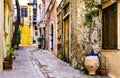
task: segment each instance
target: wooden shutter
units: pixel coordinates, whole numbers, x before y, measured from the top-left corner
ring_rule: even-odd
[[[103,42],[102,43],[103,49],[117,49],[117,4],[116,3],[108,7],[103,10],[103,30],[102,28],[103,32],[102,38],[103,40],[102,39]]]

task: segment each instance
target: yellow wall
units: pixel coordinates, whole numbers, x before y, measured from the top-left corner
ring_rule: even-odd
[[[31,32],[31,27],[29,27],[29,21],[30,23],[29,19],[29,14],[28,12],[28,16],[28,17],[24,17],[24,24],[20,26],[21,30],[21,46],[31,46],[32,44],[32,32],[31,34],[32,30]],[[24,7],[28,7],[27,5],[22,6]],[[28,10],[29,13],[29,9],[29,7]]]
[[[4,1],[2,0],[0,0],[0,26],[1,24],[0,29],[0,38],[1,36],[0,40],[0,44],[3,44],[3,33],[4,21]],[[0,45],[0,49],[1,47],[0,52],[0,73],[3,69],[3,45]]]
[[[119,67],[120,69],[120,63],[117,61],[120,60],[120,51],[116,50],[106,50],[104,51],[103,49],[102,53],[106,58],[106,63],[108,71],[109,76],[111,76],[113,78],[120,78],[120,72]],[[117,9],[117,41],[118,39],[117,43],[118,41],[117,45],[118,45],[117,49],[120,49],[120,21],[119,23],[120,19],[120,8],[119,10],[120,6],[120,2],[118,2]],[[109,2],[105,4],[104,4],[102,8],[105,8],[113,4],[115,2]]]
[[[30,46],[32,44],[31,41],[31,30],[28,25],[25,25],[20,27],[21,29],[21,46]]]
[[[0,38],[1,36],[0,41],[0,49],[1,47],[0,52],[0,73],[3,69],[3,60],[5,56],[6,50],[6,44],[10,43],[11,41],[10,42],[11,38],[11,32],[13,31],[9,30],[12,28],[12,17],[11,6],[9,6],[13,4],[11,4],[12,2],[12,0],[7,1],[9,0],[0,0],[0,26],[1,24],[0,29]]]
[[[117,15],[118,13],[118,19],[117,17],[118,22],[117,23],[118,27],[116,28],[118,28],[117,33],[118,31],[118,49],[120,49],[120,21],[119,23],[120,19],[120,8],[119,10],[120,6],[120,3],[118,1],[118,6],[117,11],[118,9],[117,13],[118,11]]]
[[[4,12],[5,12],[4,15],[5,13],[4,20],[4,43],[3,41],[4,49],[4,58],[6,55],[6,45],[11,43],[11,32],[12,24],[11,26],[12,21],[11,17],[12,18],[11,14],[11,10],[9,9],[11,9],[9,5],[8,6],[8,1],[6,1],[5,3]]]

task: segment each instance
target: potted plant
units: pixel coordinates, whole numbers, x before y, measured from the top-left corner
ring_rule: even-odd
[[[84,65],[87,70],[90,76],[91,75],[95,75],[97,70],[98,70],[100,63],[99,62],[99,58],[97,53],[94,49],[93,45],[96,44],[97,44],[97,39],[93,39],[93,36],[96,36],[96,32],[98,31],[94,31],[96,25],[95,20],[96,22],[96,18],[98,18],[98,16],[99,10],[97,6],[99,4],[94,0],[84,0],[85,7],[86,11],[84,17],[85,18],[84,25],[86,29],[87,31],[88,29],[86,37],[88,38],[84,39],[85,40],[87,41],[83,41],[83,47],[82,45],[84,52],[85,50],[85,56]]]
[[[44,39],[43,35],[41,36],[38,38],[37,37],[38,44],[38,48],[43,48],[43,41]]]
[[[37,40],[33,39],[33,44],[37,42],[35,41]]]
[[[100,64],[99,63],[99,59],[98,54],[95,54],[92,49],[92,53],[88,54],[86,54],[86,55],[84,63],[85,67],[87,70],[90,76],[91,75],[95,75],[97,70],[98,70]]]
[[[19,46],[21,38],[20,39],[21,31],[19,27],[17,30],[16,28],[13,36],[12,45],[15,49],[19,49]]]
[[[106,57],[105,56],[101,54],[100,61],[100,72],[99,70],[100,74],[100,75],[105,76],[107,76],[108,72],[106,66]]]
[[[7,47],[6,58],[5,56],[3,64],[5,69],[11,69],[12,67],[13,61],[15,58],[14,52],[14,48],[10,47],[12,46],[8,44]]]

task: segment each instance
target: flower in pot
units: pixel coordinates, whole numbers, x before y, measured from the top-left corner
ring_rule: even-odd
[[[90,76],[91,75],[95,75],[97,70],[99,67],[99,61],[98,54],[95,54],[92,49],[92,53],[88,54],[87,53],[85,59],[84,63],[85,67],[87,70]]]
[[[7,69],[11,69],[12,67],[13,60],[15,59],[14,50],[14,48],[10,47],[12,46],[8,44],[7,47],[6,57],[4,59],[4,63],[3,61],[4,65],[4,68]]]
[[[98,54],[96,54],[100,51],[99,50],[100,49],[95,49],[97,45],[98,48],[99,41],[100,40],[96,38],[98,38],[97,27],[99,27],[95,25],[97,25],[96,22],[96,18],[98,21],[98,16],[99,10],[97,6],[99,4],[94,0],[84,0],[85,7],[85,11],[84,18],[85,19],[84,22],[84,30],[83,32],[85,32],[82,34],[86,34],[82,37],[85,39],[82,39],[82,48],[85,53],[84,56],[85,54],[85,58],[84,63],[85,67],[87,70],[90,76],[91,75],[95,75],[97,70],[98,70],[100,64]],[[97,50],[99,51],[95,51]]]
[[[105,76],[107,76],[108,72],[107,68],[106,67],[106,57],[105,56],[101,54],[100,61],[100,75]]]

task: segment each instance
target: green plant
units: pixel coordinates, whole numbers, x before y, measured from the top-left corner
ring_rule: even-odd
[[[17,0],[15,0],[15,4],[17,11],[17,20],[15,22],[15,29],[13,34],[12,43],[12,47],[18,46],[16,47],[18,47],[20,43],[20,34],[21,32],[19,27],[20,21],[20,8],[19,1]]]
[[[12,47],[16,47],[15,46],[19,47],[20,41],[21,37],[20,39],[21,31],[19,27],[18,29],[16,28],[13,35],[12,43]]]
[[[40,37],[36,39],[38,40],[37,41],[39,42],[43,40],[44,39]]]
[[[94,30],[96,29],[97,31],[96,20],[98,18],[99,14],[99,10],[98,3],[94,0],[84,0],[85,8],[86,12],[85,10],[84,19],[85,19],[84,23],[85,33],[83,34],[86,34],[86,37],[83,37],[86,39],[83,39],[83,45],[82,43],[83,49],[84,51],[88,51],[85,53],[90,53],[93,51],[91,50],[95,50],[94,49],[92,45],[97,43],[97,40],[95,39],[93,39],[93,34],[96,34]],[[97,37],[95,36],[95,38],[99,38]]]
[[[36,43],[36,41],[37,40],[33,39],[33,43]]]
[[[82,70],[80,71],[86,72],[85,65],[86,55],[88,56],[92,55],[90,56],[94,56],[94,54],[98,54],[100,52],[100,48],[99,44],[100,46],[99,40],[100,40],[98,36],[98,34],[99,36],[98,31],[100,27],[99,26],[99,22],[98,18],[99,14],[99,10],[98,3],[97,4],[96,0],[83,0],[84,2],[85,7],[84,10],[84,19],[83,23],[84,21],[83,29],[81,30],[83,34],[82,35],[81,43],[82,45],[82,50],[83,54],[80,56],[85,58],[82,58],[85,60],[81,61],[79,68]]]
[[[8,44],[6,47],[7,47],[7,51],[6,54],[7,52],[5,59],[3,60],[8,61],[13,61],[15,59],[14,48],[10,47],[12,46]]]
[[[20,28],[19,28],[16,33],[17,33],[17,35],[16,44],[19,45],[20,43],[20,38],[21,32]]]
[[[44,37],[43,36],[39,36],[41,37],[37,38],[38,43],[39,42],[44,40]]]
[[[57,57],[63,61],[65,61],[65,57],[61,54]]]
[[[100,69],[106,69],[106,58],[102,53],[100,59],[99,57],[100,63]]]

